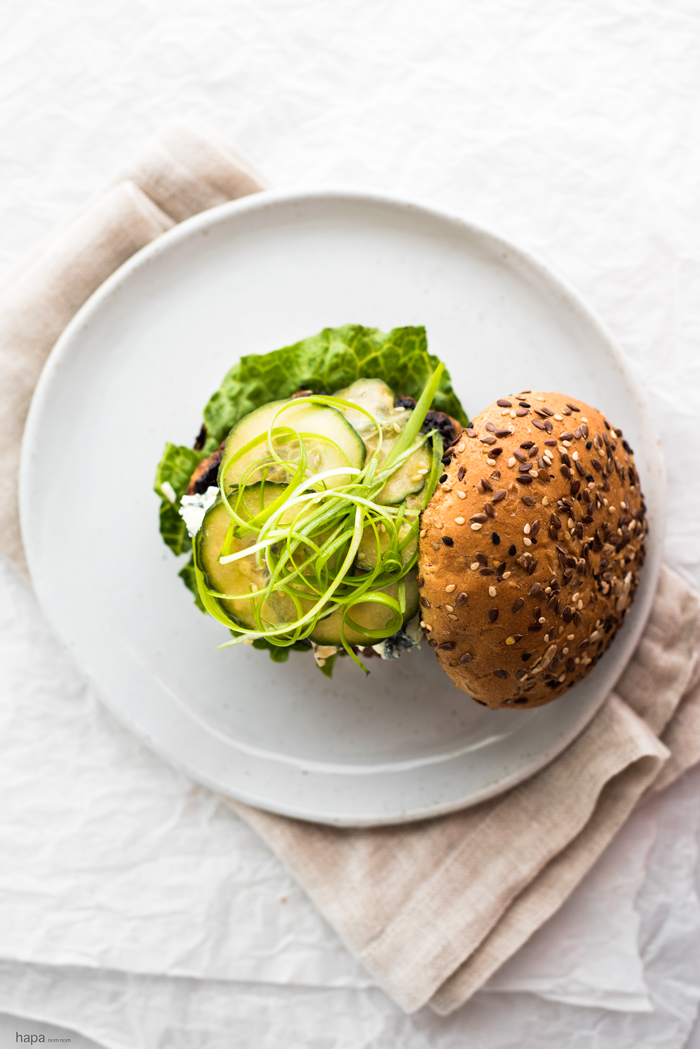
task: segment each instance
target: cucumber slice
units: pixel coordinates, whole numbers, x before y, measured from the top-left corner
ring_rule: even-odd
[[[382,428],[382,445],[380,455],[380,466],[389,453],[411,416],[411,410],[394,406],[394,393],[383,381],[376,379],[360,379],[343,390],[337,391],[336,396],[359,406],[371,413]],[[421,491],[430,468],[431,457],[429,448],[417,438],[415,451],[403,465],[398,468],[375,498],[375,502],[381,505],[395,505],[400,503],[409,495]],[[361,412],[348,408],[343,414],[364,440],[369,454],[376,450],[378,439],[377,426]]]
[[[383,605],[371,602],[357,604],[352,610],[351,616],[355,623],[370,630],[382,630],[395,618],[392,610]],[[337,610],[317,624],[309,639],[320,645],[340,646],[342,642],[341,637],[341,629],[342,612]],[[418,609],[419,593],[415,580],[417,572],[412,571],[405,578],[406,609],[403,618],[403,624],[413,617]],[[380,639],[366,636],[352,629],[346,629],[346,639],[349,644],[363,647],[377,644]],[[398,592],[398,584],[393,584],[382,591],[396,599]]]
[[[222,478],[222,473],[229,459],[252,440],[266,433],[278,410],[288,404],[275,420],[275,427],[290,427],[303,436],[309,472],[316,473],[342,467],[362,468],[365,461],[365,445],[358,433],[337,409],[309,402],[304,397],[266,404],[245,417],[231,430],[223,453],[218,485],[227,492],[242,483],[247,470],[258,460],[271,454],[267,438],[228,466]],[[298,439],[285,433],[274,438],[275,451],[286,463],[297,464],[300,458],[300,444]],[[282,484],[291,481],[294,470],[272,463],[267,471],[267,481]],[[329,488],[351,483],[354,475],[347,473],[328,478],[324,483]],[[262,469],[245,477],[245,485],[258,484],[262,479]]]
[[[360,570],[369,571],[374,567],[377,561],[377,538],[372,528],[368,525],[364,529],[358,550],[356,560],[357,566]],[[418,534],[416,530],[413,537],[406,545],[401,552],[402,565],[406,565],[412,558],[417,550],[418,540]],[[379,532],[379,538],[380,548],[383,555],[389,547],[389,534]],[[406,538],[411,530],[410,523],[404,523],[401,528],[399,534],[400,541]]]
[[[196,538],[198,561],[210,589],[226,594],[252,596],[233,599],[221,598],[217,599],[221,607],[240,624],[251,629],[257,629],[253,608],[259,606],[263,624],[276,625],[281,621],[269,604],[253,596],[256,591],[264,590],[269,580],[267,569],[258,565],[254,555],[222,565],[218,560],[232,519],[224,503],[219,500],[207,512]],[[266,484],[247,487],[243,493],[239,510],[241,516],[249,519],[271,504],[282,492],[281,486]],[[252,533],[241,539],[233,539],[231,549],[232,554],[253,545],[256,539],[256,534]]]
[[[389,478],[374,500],[378,505],[395,505],[401,503],[409,496],[422,490],[431,467],[431,454],[429,444],[416,442],[416,448],[410,456]],[[389,453],[391,446],[382,446],[380,457],[382,462]]]
[[[394,408],[394,393],[383,381],[376,379],[360,379],[349,386],[336,392],[334,396],[359,406],[372,415],[381,426],[384,437],[395,437],[396,431],[394,427],[395,422],[402,430],[410,414],[405,408]],[[361,436],[372,452],[376,449],[377,439],[377,429],[375,424],[362,412],[347,407],[343,413],[348,421]]]

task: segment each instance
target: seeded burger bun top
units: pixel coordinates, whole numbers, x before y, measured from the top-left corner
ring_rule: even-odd
[[[443,668],[458,687],[491,708],[539,706],[556,698],[589,673],[615,636],[633,599],[645,555],[645,506],[630,446],[597,410],[560,393],[525,392],[493,402],[453,444],[436,492],[422,516],[419,549],[422,627]]]

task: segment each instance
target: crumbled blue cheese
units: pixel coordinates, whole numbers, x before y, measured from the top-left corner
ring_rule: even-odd
[[[204,494],[185,495],[182,497],[179,512],[185,523],[189,534],[192,538],[196,535],[200,528],[206,512],[216,500],[219,490],[217,486],[209,486]]]
[[[382,659],[389,660],[398,658],[405,652],[416,646],[420,646],[422,635],[420,624],[420,616],[416,615],[413,619],[406,623],[399,632],[371,647]]]
[[[166,481],[160,485],[161,493],[173,504],[175,504],[177,500],[176,492],[170,482]]]

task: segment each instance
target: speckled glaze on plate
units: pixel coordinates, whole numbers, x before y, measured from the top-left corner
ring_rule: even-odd
[[[20,477],[22,529],[31,575],[43,607],[64,643],[114,714],[151,748],[206,786],[262,808],[314,821],[360,826],[404,821],[443,813],[491,797],[520,781],[555,757],[587,724],[621,672],[644,626],[659,569],[664,525],[664,474],[657,436],[643,395],[605,328],[563,281],[523,251],[458,218],[412,203],[354,190],[264,193],[211,210],[174,228],[123,266],[86,304],[56,344],[37,386],[25,434]],[[191,444],[200,424],[202,407],[233,362],[243,353],[266,352],[327,327],[350,322],[387,329],[404,324],[425,324],[431,351],[445,360],[467,411],[472,415],[499,396],[521,388],[558,389],[602,409],[634,447],[649,510],[649,552],[637,600],[616,642],[588,678],[556,703],[530,711],[486,711],[454,688],[426,645],[391,664],[373,660],[369,679],[347,660],[339,660],[331,682],[317,671],[309,657],[292,653],[285,665],[247,647],[216,651],[225,630],[197,611],[177,575],[177,561],[159,539],[153,476],[165,440]]]

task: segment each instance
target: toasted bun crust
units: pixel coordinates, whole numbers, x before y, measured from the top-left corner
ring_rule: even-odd
[[[480,414],[447,453],[452,455],[432,500],[422,515],[419,549],[419,580],[424,631],[443,668],[458,687],[491,708],[526,708],[550,702],[588,674],[615,636],[633,599],[645,553],[645,506],[631,450],[619,430],[613,429],[600,412],[571,397],[556,393],[529,392],[500,399]]]

